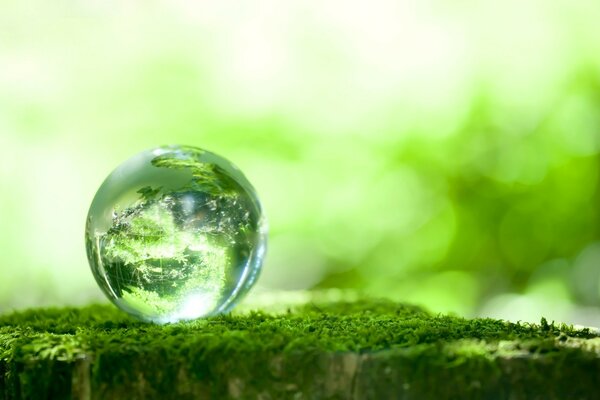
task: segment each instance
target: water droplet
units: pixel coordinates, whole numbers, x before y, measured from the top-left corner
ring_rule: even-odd
[[[167,146],[143,152],[127,160],[112,172],[98,190],[88,213],[86,229],[86,245],[89,262],[96,280],[107,297],[121,309],[143,320],[163,323],[202,317],[225,312],[233,307],[253,285],[261,268],[266,246],[266,223],[255,190],[240,171],[224,158],[199,148],[180,146]]]

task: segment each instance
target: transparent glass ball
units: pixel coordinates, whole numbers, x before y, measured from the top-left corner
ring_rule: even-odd
[[[256,281],[262,264],[266,246],[266,222],[255,190],[238,168],[222,157],[198,148],[183,146],[166,146],[143,152],[132,157],[116,168],[105,180],[95,195],[88,213],[85,236],[88,259],[95,279],[108,298],[121,309],[142,320],[164,323],[203,317],[228,311],[237,303]]]

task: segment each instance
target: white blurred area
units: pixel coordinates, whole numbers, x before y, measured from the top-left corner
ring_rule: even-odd
[[[137,152],[160,144],[183,143],[206,148],[228,157],[243,170],[256,187],[266,209],[271,229],[269,253],[257,291],[308,290],[330,273],[344,274],[351,265],[364,280],[374,280],[367,293],[420,303],[436,311],[499,317],[514,320],[539,321],[540,317],[579,324],[600,326],[600,312],[576,306],[562,281],[595,298],[600,296],[600,251],[595,243],[553,269],[543,264],[522,292],[484,296],[477,285],[478,276],[451,266],[437,274],[414,279],[420,268],[444,260],[456,232],[457,209],[449,199],[445,180],[435,170],[391,163],[405,146],[426,145],[429,157],[450,171],[468,160],[478,167],[481,174],[505,182],[527,185],[542,181],[549,170],[573,155],[597,154],[600,143],[591,127],[596,114],[584,97],[564,98],[564,88],[582,64],[600,69],[600,7],[597,0],[509,1],[313,1],[61,1],[7,0],[0,7],[0,311],[41,305],[80,304],[103,299],[87,265],[82,235],[88,206],[99,184],[116,165]],[[493,99],[492,112],[497,123],[513,133],[503,143],[511,157],[490,165],[477,142],[450,155],[448,145],[468,117],[472,99],[483,93]],[[519,153],[520,133],[539,123],[546,110],[559,104],[555,133],[546,138],[535,162],[513,163]],[[520,116],[516,127],[505,117]],[[538,146],[526,137],[524,146]]]

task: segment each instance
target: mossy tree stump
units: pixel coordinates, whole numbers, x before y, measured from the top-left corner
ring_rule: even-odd
[[[309,304],[282,314],[250,313],[242,315],[228,315],[190,322],[160,326],[132,321],[111,306],[32,310],[0,317],[0,399],[288,399],[469,399],[597,399],[596,386],[600,379],[600,340],[595,331],[548,323],[544,320],[539,324],[516,324],[490,319],[464,319],[452,316],[432,315],[416,307],[382,301],[369,300],[349,303]]]

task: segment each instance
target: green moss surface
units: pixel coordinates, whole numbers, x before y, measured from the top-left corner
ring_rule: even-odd
[[[596,332],[542,321],[538,324],[516,324],[490,319],[465,319],[453,316],[433,315],[413,306],[375,300],[309,304],[277,314],[253,312],[161,326],[133,321],[110,305],[97,305],[81,308],[39,309],[0,316],[0,399],[75,398],[79,399],[206,398],[314,399],[445,398],[596,398],[594,387],[600,376],[600,341]]]

